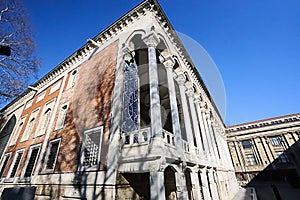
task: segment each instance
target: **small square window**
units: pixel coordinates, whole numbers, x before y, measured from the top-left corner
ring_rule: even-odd
[[[251,144],[250,140],[243,140],[242,143],[243,148],[246,149],[251,148]]]

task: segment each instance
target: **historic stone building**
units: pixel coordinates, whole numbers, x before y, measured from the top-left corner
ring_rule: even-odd
[[[297,199],[300,195],[300,117],[300,113],[294,114],[241,124],[228,127],[226,131],[228,135],[228,143],[237,178],[240,184],[241,185],[255,187],[259,199],[277,200],[280,199]]]
[[[21,95],[1,110],[3,116],[0,135],[0,151],[1,155],[0,168],[0,190],[3,199],[21,198],[24,194],[36,199],[187,199],[224,200],[232,199],[239,188],[237,183],[226,140],[225,126],[212,99],[199,74],[159,4],[154,0],[144,1],[85,44],[38,81],[31,86]]]

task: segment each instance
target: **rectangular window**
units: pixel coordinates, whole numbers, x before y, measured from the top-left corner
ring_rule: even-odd
[[[43,92],[39,94],[36,101],[37,102],[42,101],[40,100],[44,99],[46,92]]]
[[[12,165],[10,166],[12,167],[9,175],[9,178],[11,178],[15,177],[17,171],[21,160],[23,154],[23,150],[17,152]]]
[[[281,144],[281,140],[280,136],[271,136],[273,137],[269,137],[269,139],[270,143],[274,146],[280,146]]]
[[[62,81],[60,80],[58,81],[52,85],[50,90],[49,94],[51,94],[59,89]]]
[[[0,177],[1,179],[7,166],[7,164],[11,155],[11,153],[7,154],[6,154],[2,160],[1,165]]]
[[[251,148],[251,144],[250,140],[243,140],[242,143],[243,148],[246,149]]]
[[[26,168],[24,173],[24,177],[31,177],[35,166],[39,151],[40,146],[34,146],[36,147],[32,147],[29,155],[30,155]]]
[[[245,155],[248,165],[256,165],[257,164],[254,154],[247,154]]]
[[[98,127],[86,131],[84,132],[82,148],[81,153],[81,166],[83,170],[90,169],[98,169],[100,158],[101,143],[103,131],[103,127]]]
[[[47,154],[46,159],[45,171],[53,171],[55,169],[55,165],[57,158],[59,148],[60,144],[60,138],[59,140],[55,140],[50,142]]]

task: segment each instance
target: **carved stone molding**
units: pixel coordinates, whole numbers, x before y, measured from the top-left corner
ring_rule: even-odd
[[[142,38],[142,39],[148,47],[154,47],[154,48],[158,45],[160,40],[159,39],[159,38],[155,32],[153,31],[152,31],[147,35]]]

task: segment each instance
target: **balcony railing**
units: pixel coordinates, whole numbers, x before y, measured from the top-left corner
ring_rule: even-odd
[[[187,153],[191,152],[190,151],[190,147],[188,142],[183,140],[182,142],[183,144],[183,150]]]
[[[175,146],[175,138],[174,134],[171,133],[165,130],[162,130],[162,134],[163,136],[164,142],[173,146]]]
[[[135,145],[149,143],[150,135],[150,128],[147,128],[143,129],[128,133],[122,133],[121,140],[126,147],[126,145],[130,145],[137,144]]]

